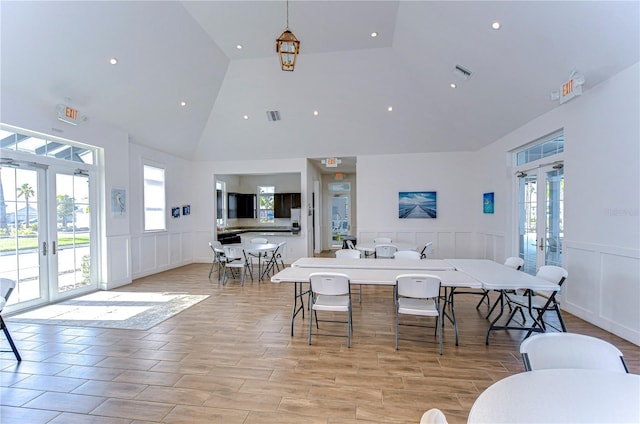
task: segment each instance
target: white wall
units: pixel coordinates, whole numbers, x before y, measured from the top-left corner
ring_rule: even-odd
[[[131,261],[133,278],[137,278],[180,266],[193,262],[194,254],[193,238],[194,216],[199,212],[194,203],[199,194],[189,188],[194,185],[191,162],[161,152],[131,143],[130,148],[130,173],[131,178],[129,204],[131,208]],[[160,167],[165,170],[166,210],[166,231],[145,232],[143,216],[143,168],[144,164]],[[191,205],[191,214],[177,218],[171,218],[171,207],[180,207],[184,205]]]
[[[640,110],[638,97],[640,69],[638,63],[607,81],[586,91],[583,95],[534,120],[482,150],[476,156],[481,163],[475,183],[476,192],[496,188],[496,215],[482,216],[475,220],[481,256],[490,257],[487,246],[497,246],[504,237],[503,248],[508,252],[517,251],[517,233],[513,223],[513,172],[506,164],[507,152],[560,128],[564,128],[565,140],[565,198],[563,264],[569,273],[561,304],[567,311],[635,343],[640,345],[640,137],[639,122]]]
[[[376,156],[357,156],[357,167],[358,241],[369,241],[378,236],[386,236],[397,241],[414,242],[418,245],[423,245],[427,242],[433,242],[434,257],[476,257],[474,246],[474,216],[482,212],[482,195],[476,192],[474,187],[475,171],[474,173],[475,158],[473,154],[462,152],[450,153],[407,154]],[[402,191],[437,191],[437,219],[399,219],[398,214],[398,194]]]

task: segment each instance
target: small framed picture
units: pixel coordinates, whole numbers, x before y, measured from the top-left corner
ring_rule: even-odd
[[[171,214],[173,218],[179,218],[180,216],[180,207],[172,207],[171,210]]]
[[[489,192],[491,193],[484,193],[483,196],[483,213],[488,214],[493,214],[494,212],[494,192]]]
[[[190,205],[183,205],[182,208],[182,215],[187,216],[185,215],[190,215]]]

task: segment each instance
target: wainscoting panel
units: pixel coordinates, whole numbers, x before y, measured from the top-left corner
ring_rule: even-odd
[[[640,312],[637,307],[637,303],[640,298],[640,251],[632,249],[621,249],[613,247],[581,243],[574,243],[564,240],[564,267],[570,272],[562,298],[562,307],[571,313],[621,337],[640,346]]]
[[[130,239],[128,235],[121,236],[107,237],[108,267],[106,274],[101,280],[100,287],[103,291],[128,284],[132,281],[131,251],[130,246]]]

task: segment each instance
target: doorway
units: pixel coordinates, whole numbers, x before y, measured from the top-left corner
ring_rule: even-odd
[[[37,163],[12,161],[11,165],[3,164],[0,170],[0,202],[2,206],[0,213],[0,277],[9,278],[18,282],[8,302],[12,310],[19,310],[47,303],[97,289],[96,257],[96,224],[93,181],[92,174],[87,170],[81,170],[74,167],[55,167]]]
[[[550,165],[542,166],[534,170],[520,172],[518,176],[519,208],[519,255],[525,260],[524,271],[533,275],[543,265],[551,265],[562,266],[562,249],[564,234],[564,177],[563,166],[561,162]]]

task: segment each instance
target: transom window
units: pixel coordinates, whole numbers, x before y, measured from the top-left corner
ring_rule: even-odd
[[[558,131],[535,141],[528,147],[516,153],[516,166],[522,165],[539,160],[546,157],[555,155],[563,152],[564,148],[564,135],[562,131]]]
[[[95,149],[75,143],[58,139],[48,138],[43,135],[38,137],[19,133],[3,126],[0,130],[0,148],[10,150],[41,156],[52,157],[58,159],[87,164],[95,164]]]

